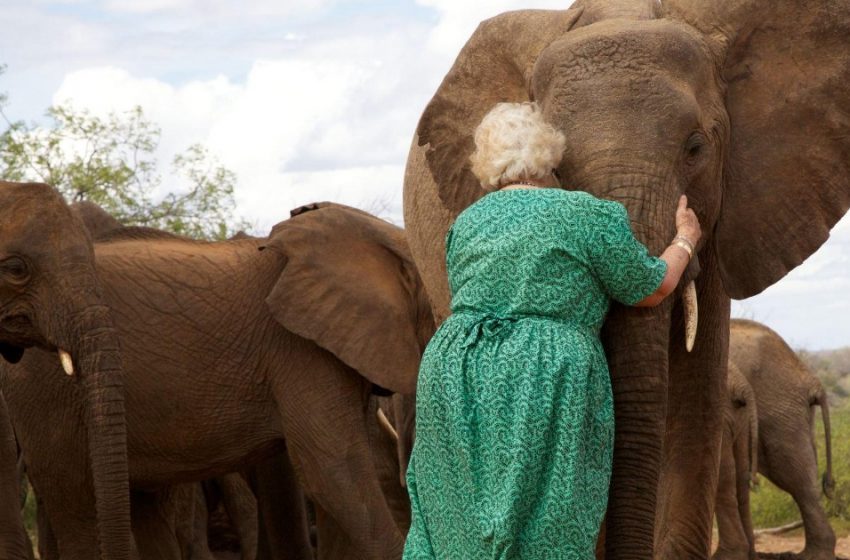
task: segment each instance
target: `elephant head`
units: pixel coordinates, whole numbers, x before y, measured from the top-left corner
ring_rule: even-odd
[[[405,176],[405,220],[411,247],[439,323],[449,311],[443,238],[456,215],[483,194],[470,169],[474,129],[496,102],[537,101],[547,119],[566,135],[567,145],[558,173],[563,187],[622,202],[628,210],[636,236],[657,255],[674,237],[674,207],[680,195],[686,193],[705,231],[698,249],[702,271],[698,284],[701,308],[708,303],[710,320],[697,336],[695,351],[716,366],[707,385],[711,396],[697,402],[684,402],[668,392],[690,362],[677,355],[683,336],[679,305],[669,302],[649,311],[613,306],[603,333],[614,388],[617,424],[614,467],[607,522],[608,558],[649,558],[657,539],[655,519],[665,437],[685,431],[670,425],[668,412],[674,404],[678,415],[705,416],[706,429],[677,440],[680,463],[701,461],[700,471],[716,472],[725,363],[729,297],[742,298],[756,294],[785,275],[822,244],[850,202],[850,4],[834,0],[815,3],[757,0],[579,0],[567,11],[527,10],[506,13],[479,24],[423,113],[412,144]],[[673,520],[671,524],[700,525],[703,541],[710,535],[713,489],[698,494],[699,522]],[[707,555],[706,542],[677,554]],[[685,484],[679,484],[678,498],[690,494]]]
[[[71,211],[58,192],[48,185],[0,182],[0,334],[0,354],[9,363],[19,362],[28,348],[35,347],[56,353],[66,373],[83,385],[91,472],[95,494],[100,554],[103,559],[129,558],[131,545],[128,471],[121,356],[118,340],[109,311],[103,300],[95,264],[93,247],[85,226]]]

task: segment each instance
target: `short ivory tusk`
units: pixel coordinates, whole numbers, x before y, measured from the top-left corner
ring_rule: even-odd
[[[687,352],[691,352],[694,346],[698,325],[698,304],[696,288],[693,280],[686,287],[682,296],[684,305],[685,319],[685,332],[686,338],[685,342]]]
[[[389,421],[382,409],[378,408],[377,413],[377,417],[379,425],[394,439],[397,444],[399,439],[397,432]]]
[[[58,352],[61,364],[65,373],[69,376],[74,376],[74,367],[72,358],[70,354],[65,350],[59,349]]]

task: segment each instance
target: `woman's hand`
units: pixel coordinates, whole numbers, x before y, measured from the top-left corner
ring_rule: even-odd
[[[695,248],[701,237],[701,230],[698,218],[691,208],[687,208],[687,195],[681,195],[676,213],[676,218],[677,236],[683,237],[689,241]]]
[[[674,241],[664,252],[660,258],[666,262],[667,270],[664,278],[656,291],[639,302],[635,305],[639,307],[649,307],[656,306],[674,291],[687,267],[701,237],[701,229],[697,216],[687,205],[687,197],[683,194],[679,201],[676,216],[677,237],[684,238],[690,243],[691,247],[687,249],[682,245],[682,241]]]

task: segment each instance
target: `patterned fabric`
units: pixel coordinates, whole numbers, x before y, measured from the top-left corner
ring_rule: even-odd
[[[468,208],[457,219],[447,237],[447,261],[453,313],[440,327],[422,356],[417,393],[416,439],[407,478],[413,517],[404,555],[404,560],[592,559],[597,535],[606,506],[613,449],[613,404],[607,365],[598,334],[612,298],[631,305],[657,290],[666,272],[665,262],[651,256],[632,234],[625,208],[618,203],[599,200],[588,194],[555,189],[495,191]]]

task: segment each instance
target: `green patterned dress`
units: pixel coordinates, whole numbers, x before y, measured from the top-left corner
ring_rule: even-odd
[[[495,191],[468,208],[458,217],[447,237],[447,262],[453,314],[440,326],[423,355],[417,388],[416,439],[407,477],[412,509],[412,523],[404,553],[404,560],[590,560],[606,506],[613,451],[614,421],[610,379],[599,333],[611,298],[632,305],[657,290],[666,272],[665,262],[652,256],[633,236],[625,208],[619,203],[600,200],[588,194],[557,189],[526,189]]]

